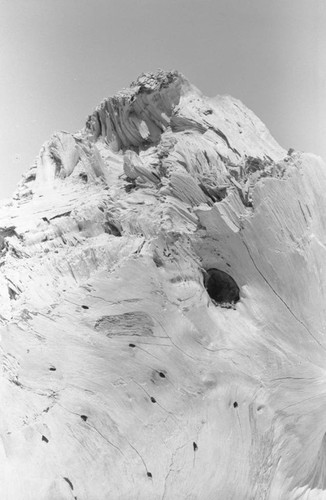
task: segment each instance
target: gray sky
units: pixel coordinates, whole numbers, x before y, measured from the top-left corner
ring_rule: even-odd
[[[159,68],[179,70],[207,95],[230,94],[240,99],[261,118],[281,145],[314,152],[326,158],[326,0],[0,0],[0,113],[1,119],[0,198],[10,196],[21,175],[32,163],[42,144],[56,130],[76,131],[83,127],[86,117],[102,99],[125,87],[142,72]]]

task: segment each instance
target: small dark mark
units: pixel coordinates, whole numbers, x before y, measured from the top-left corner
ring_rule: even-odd
[[[56,368],[53,366],[52,366],[48,369],[51,371],[56,371]]]
[[[84,309],[89,309],[89,307],[85,305],[80,306]]]
[[[112,222],[106,221],[104,224],[104,228],[105,232],[111,234],[115,236],[120,237],[122,236],[121,233],[120,229],[114,224]]]
[[[229,267],[230,267],[232,266],[228,263],[225,264]]]
[[[72,482],[66,477],[63,477],[63,478],[69,485],[72,490],[74,489]]]
[[[236,401],[233,403],[233,407],[236,408],[238,407],[238,403]]]
[[[46,414],[50,409],[50,407],[47,407],[44,411]]]
[[[156,403],[156,399],[153,397],[150,398],[152,403]]]
[[[46,442],[47,444],[49,441],[43,434],[42,436],[42,441]]]
[[[16,386],[21,387],[22,387],[22,384],[17,380],[19,379],[14,379],[10,381],[16,385]]]
[[[80,415],[81,419],[86,422],[88,418],[86,415]]]
[[[129,347],[134,348],[136,347],[136,345],[132,343],[131,344],[130,342]]]
[[[128,194],[132,189],[135,189],[136,185],[135,183],[128,183],[130,184],[126,184],[125,186],[125,190]]]
[[[198,450],[198,446],[197,446],[196,442],[193,442],[193,448],[195,452]]]
[[[147,472],[147,476],[150,478],[152,478],[152,473],[151,472]]]
[[[159,376],[162,378],[165,378],[166,377],[164,373],[163,372],[159,372]]]
[[[55,219],[58,218],[63,217],[70,216],[71,212],[72,211],[67,211],[69,212],[62,213],[54,216],[50,218],[50,221]]]
[[[88,177],[87,174],[83,173],[80,173],[79,176],[84,182],[87,182],[88,181]]]

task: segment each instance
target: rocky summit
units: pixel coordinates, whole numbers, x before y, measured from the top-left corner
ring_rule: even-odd
[[[229,96],[207,98],[180,73],[159,71],[141,75],[130,87],[103,101],[89,116],[83,129],[76,133],[56,132],[43,146],[34,164],[24,175],[11,201],[3,201],[0,208],[0,325],[2,369],[0,388],[0,482],[1,500],[322,500],[326,498],[326,335],[326,166],[318,156],[280,148],[261,121],[239,101]]]

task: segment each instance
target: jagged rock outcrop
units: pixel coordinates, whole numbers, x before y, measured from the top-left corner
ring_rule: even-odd
[[[85,128],[76,134],[57,132],[43,147],[35,163],[22,180],[11,202],[3,203],[0,210],[0,241],[1,349],[3,370],[0,385],[2,408],[0,412],[1,440],[0,488],[3,500],[105,500],[252,499],[256,500],[326,499],[325,438],[326,212],[326,166],[318,156],[281,149],[258,118],[239,101],[230,97],[206,98],[178,72],[143,74],[131,87],[102,102],[88,118]]]

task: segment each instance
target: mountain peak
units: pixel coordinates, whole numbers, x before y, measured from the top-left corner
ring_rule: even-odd
[[[159,71],[141,75],[130,87],[103,101],[90,115],[84,128],[74,134],[63,131],[55,133],[42,147],[34,165],[24,176],[12,200],[0,206],[0,327],[2,362],[0,427],[2,439],[1,496],[2,500],[71,499],[215,499],[253,500],[319,498],[324,494],[325,337],[326,261],[325,257],[326,167],[316,156],[283,150],[256,116],[238,100],[228,96],[206,98],[179,73]]]

